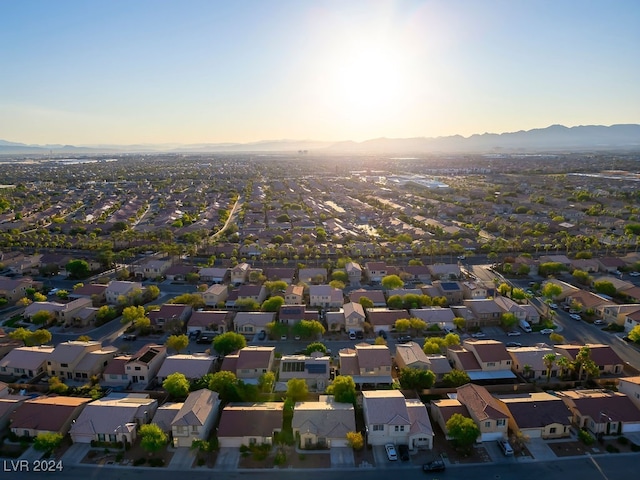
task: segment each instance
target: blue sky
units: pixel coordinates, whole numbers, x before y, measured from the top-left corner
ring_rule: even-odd
[[[640,2],[633,0],[610,2],[591,0],[439,0],[429,1],[181,0],[38,1],[0,2],[0,138],[11,141],[46,144],[253,142],[267,139],[362,140],[380,137],[408,137],[514,131],[554,125],[640,123]]]

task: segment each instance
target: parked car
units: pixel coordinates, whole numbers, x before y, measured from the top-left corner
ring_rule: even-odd
[[[364,339],[364,335],[363,331],[359,330],[355,332],[356,334],[356,339]]]
[[[137,339],[137,335],[135,334],[127,334],[123,336],[123,340],[128,341],[134,341]]]
[[[352,331],[349,331],[349,339],[352,340],[356,340],[357,336],[355,331],[354,330],[350,330]]]
[[[572,313],[568,316],[573,319],[577,321],[580,321],[582,319],[580,315],[576,313]]]
[[[283,340],[287,340],[287,335],[281,335],[280,340],[285,341]]]
[[[640,276],[640,272],[632,271],[634,272],[630,272],[629,275],[633,277],[637,277]]]
[[[402,344],[407,343],[412,341],[412,337],[409,335],[402,335],[398,337],[397,342]]]
[[[508,342],[507,344],[506,342],[506,347],[522,347],[522,344],[518,342]]]
[[[498,444],[505,456],[511,456],[515,453],[514,452],[511,446],[508,441],[504,440],[498,440]]]
[[[592,323],[597,326],[604,325],[605,325],[605,321],[601,320],[596,320]]]
[[[384,339],[387,339],[387,334],[384,330],[380,330],[378,333],[378,335]]]
[[[398,458],[397,453],[395,447],[393,444],[390,443],[385,445],[385,449],[387,456],[390,461],[397,461]]]
[[[430,462],[423,464],[422,469],[425,472],[440,472],[444,471],[446,467],[444,461],[442,460],[435,460]]]
[[[550,303],[549,306],[549,308],[554,309],[554,310],[558,308],[558,305],[554,303]]]
[[[507,336],[520,336],[521,334],[522,333],[516,330],[515,330],[513,331],[509,331],[507,334]]]
[[[474,338],[482,338],[486,337],[486,334],[483,332],[480,331],[472,334],[470,335]]]
[[[213,340],[214,336],[212,335],[206,334],[204,334],[200,336],[196,341],[197,344],[211,344]]]
[[[549,328],[545,328],[545,329],[540,330],[540,333],[544,335],[548,335],[554,332],[554,330]]]
[[[262,340],[261,341],[266,339],[266,332],[265,330],[261,330],[258,335],[258,340]]]

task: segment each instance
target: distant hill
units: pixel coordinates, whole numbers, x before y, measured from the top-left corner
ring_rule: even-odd
[[[349,141],[337,142],[323,142],[307,140],[279,140],[248,143],[213,143],[191,144],[91,145],[80,146],[66,145],[30,145],[0,140],[0,154],[74,154],[167,152],[184,153],[235,152],[290,153],[304,150],[316,153],[451,153],[455,152],[474,153],[497,153],[616,150],[640,150],[640,124],[621,124],[609,126],[583,126],[567,127],[560,125],[554,125],[544,128],[497,134],[492,133],[476,134],[466,138],[459,135],[433,138],[422,137],[414,138],[381,138],[358,142]]]

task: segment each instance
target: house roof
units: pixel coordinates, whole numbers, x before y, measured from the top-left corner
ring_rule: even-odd
[[[406,425],[410,424],[410,420],[405,398],[399,390],[375,390],[373,391],[362,391],[363,401],[363,407],[366,412],[366,419],[368,424],[399,425]]]
[[[27,370],[36,370],[45,363],[55,348],[52,346],[38,346],[34,347],[21,347],[15,348],[8,353],[5,357],[0,360],[0,367],[16,368],[23,368]]]
[[[99,284],[87,284],[89,285],[84,285],[73,290],[74,291],[70,294],[75,296],[80,295],[86,296],[99,295],[103,295],[106,289],[107,289],[107,285]]]
[[[590,353],[590,357],[598,366],[611,365],[617,365],[624,364],[624,362],[612,348],[610,345],[598,344],[586,344],[585,346],[589,347]],[[570,360],[574,360],[582,347],[578,345],[555,345],[555,349],[560,353],[566,353],[570,358]]]
[[[235,317],[234,324],[238,327],[246,325],[253,325],[257,327],[264,327],[275,319],[275,312],[238,312]]]
[[[462,404],[459,400],[455,399],[448,398],[446,399],[436,400],[432,400],[432,406],[439,409],[442,418],[445,425],[448,420],[455,414],[460,414],[468,418],[472,418],[466,406]]]
[[[365,317],[364,309],[361,304],[360,304],[356,302],[350,302],[343,305],[344,313],[345,317],[355,313],[357,315],[363,318]]]
[[[415,399],[407,399],[405,401],[411,427],[410,428],[410,432],[412,435],[423,434],[430,436],[434,435],[433,430],[427,411],[425,404],[421,400]]]
[[[131,357],[127,356],[120,356],[112,359],[108,364],[103,371],[103,375],[123,375],[125,372],[125,364],[129,361]]]
[[[173,373],[178,372],[183,373],[188,379],[196,378],[200,378],[210,372],[216,357],[204,354],[180,354],[166,357],[157,374],[158,378],[164,378]]]
[[[238,353],[238,360],[236,366],[237,370],[248,369],[268,369],[275,352],[275,347],[271,346],[261,347],[263,346],[248,346],[241,349]]]
[[[457,389],[457,399],[468,408],[470,412],[474,413],[476,418],[480,421],[487,419],[499,419],[507,417],[506,408],[483,387],[471,383],[462,386]]]
[[[359,302],[360,297],[364,297],[369,299],[375,304],[386,305],[386,301],[383,290],[369,290],[359,289],[353,291],[349,294],[349,298],[351,302]]]
[[[546,371],[547,368],[543,360],[543,356],[555,352],[552,348],[547,346],[543,347],[535,346],[528,347],[523,347],[506,349],[513,360],[514,368],[522,370],[525,365],[529,365],[533,371]]]
[[[171,424],[173,426],[192,426],[194,425],[201,426],[205,425],[210,415],[215,414],[219,402],[218,393],[207,389],[201,389],[189,394],[185,402],[176,415]]]
[[[436,307],[427,308],[411,309],[410,312],[411,316],[424,320],[426,322],[430,323],[447,322],[451,323],[456,316],[450,308]]]
[[[282,428],[284,403],[278,402],[263,402],[265,403],[230,404],[225,407],[222,412],[218,428],[218,437],[271,437],[275,431],[280,431]]]
[[[50,397],[39,397],[31,400],[27,400],[20,405],[10,417],[11,428],[28,429],[57,432],[61,431],[77,408],[86,404],[92,400],[87,398],[60,396],[52,396]]]
[[[420,345],[414,342],[410,342],[403,344],[397,344],[395,353],[396,357],[400,357],[405,365],[412,366],[421,363],[428,365],[430,364],[429,359],[420,346]]]
[[[609,417],[609,421],[626,422],[640,422],[640,410],[636,407],[628,396],[622,393],[602,390],[576,390],[559,392],[560,396],[571,404],[572,402],[582,416],[588,416],[593,419],[596,423],[602,423],[603,416]]]
[[[408,310],[399,310],[377,309],[367,309],[367,315],[369,323],[373,326],[390,326],[394,325],[396,321],[400,319],[404,319],[409,317]]]
[[[207,328],[211,325],[226,325],[228,312],[226,311],[196,311],[192,313],[187,324],[190,327],[201,327],[203,330]]]
[[[564,425],[570,425],[572,414],[562,399],[554,395],[542,392],[513,395],[506,395],[498,397],[507,407],[519,428],[541,428],[556,423]]]
[[[457,358],[460,365],[461,369],[467,371],[467,372],[476,370],[477,371],[481,370],[481,366],[478,361],[475,355],[471,352],[459,346],[449,347],[448,351]]]
[[[81,341],[67,341],[57,345],[51,353],[48,359],[60,363],[73,363],[78,357],[86,352],[86,351],[97,350],[101,348],[101,343],[97,341],[89,341],[85,342]]]
[[[133,362],[142,363],[147,365],[160,355],[161,356],[166,355],[167,347],[162,345],[151,344],[147,344],[140,349],[130,358],[129,362]]]
[[[497,362],[510,361],[511,357],[507,351],[503,343],[495,340],[472,339],[474,338],[464,340],[463,345],[467,350],[474,351],[480,362]]]
[[[320,401],[312,402],[299,402],[295,405],[292,423],[293,429],[299,430],[301,434],[310,432],[320,437],[329,438],[345,438],[347,433],[356,429],[354,408],[352,404],[334,402],[331,398],[321,397]]]
[[[156,411],[153,417],[153,423],[157,424],[164,432],[171,432],[171,424],[173,420],[176,416],[184,404],[184,402],[177,402],[175,403],[166,403],[160,406]]]
[[[391,365],[391,357],[389,348],[385,345],[373,345],[366,343],[362,343],[355,345],[355,349],[358,361],[359,369],[373,369]]]
[[[69,431],[73,434],[91,436],[101,433],[106,434],[112,434],[123,429],[130,431],[136,428],[136,418],[143,419],[146,412],[153,409],[158,402],[143,394],[112,394],[87,404]]]

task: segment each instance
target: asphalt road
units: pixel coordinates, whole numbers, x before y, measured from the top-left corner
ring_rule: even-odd
[[[622,478],[632,478],[638,459],[638,454],[614,454],[599,456],[588,456],[550,462],[512,462],[449,467],[445,472],[426,474],[414,466],[406,467],[399,463],[397,468],[380,469],[322,470],[273,469],[254,471],[225,472],[203,469],[193,469],[188,472],[163,469],[81,466],[65,466],[63,472],[36,473],[29,471],[16,472],[11,470],[11,464],[0,461],[0,474],[2,478],[27,480],[58,478],[68,480],[102,479],[133,480],[174,480],[177,475],[188,475],[190,479],[195,480],[215,478],[219,480],[234,480],[244,478],[266,480],[298,480],[303,477],[307,480],[386,480],[390,477],[402,477],[409,480],[418,479],[432,480],[445,478],[455,480],[481,479],[512,480],[572,480],[590,480]]]

